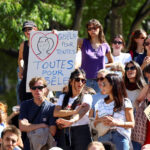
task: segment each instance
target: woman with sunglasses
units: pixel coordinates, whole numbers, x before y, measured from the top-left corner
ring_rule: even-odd
[[[107,97],[105,96],[107,95],[103,95],[101,92],[101,89],[103,81],[105,77],[110,71],[106,69],[101,69],[100,71],[99,69],[96,80],[99,88],[100,90],[100,91],[92,96],[93,100],[92,105],[92,107],[89,114],[89,117],[95,117],[95,105],[99,99]]]
[[[91,19],[87,24],[88,39],[79,39],[78,42],[78,49],[81,50],[82,55],[82,59],[81,68],[85,71],[87,78],[87,86],[94,88],[94,89],[97,93],[99,90],[99,89],[95,80],[97,75],[97,72],[101,69],[105,69],[103,68],[107,67],[107,63],[105,66],[105,55],[108,59],[108,63],[112,63],[113,61],[113,59],[111,53],[110,48],[108,44],[105,39],[104,33],[103,32],[103,28],[99,21],[95,19]]]
[[[133,60],[136,61],[137,56],[143,54],[144,52],[144,47],[143,45],[145,37],[146,39],[147,34],[144,30],[140,29],[137,30],[136,29],[133,33],[132,31],[131,39],[129,47],[129,52],[131,55]]]
[[[92,102],[92,96],[88,94],[84,94],[83,91],[84,85],[85,87],[86,79],[85,72],[81,69],[77,69],[71,73],[68,86],[68,90],[65,94],[61,95],[60,96],[55,108],[54,113],[54,117],[60,117],[56,122],[59,129],[57,134],[58,138],[58,144],[57,146],[63,148],[61,149],[70,150],[86,150],[88,145],[91,141],[91,137],[89,128],[88,123],[89,123],[88,112],[91,106]]]
[[[123,64],[124,65],[128,62],[132,60],[131,55],[127,53],[122,53],[122,49],[123,50],[125,46],[125,42],[122,35],[116,35],[112,40],[112,53],[114,61],[115,62],[119,62]]]
[[[127,97],[127,95],[124,83],[121,77],[120,77],[116,74],[107,74],[104,79],[103,81],[103,85],[101,89],[102,90],[102,94],[106,94],[108,95],[105,99],[100,99],[95,106],[96,114],[96,116],[94,124],[95,126],[99,123],[103,123],[106,126],[110,126],[110,130],[105,134],[102,136],[98,136],[98,141],[103,142],[110,142],[114,144],[116,148],[116,150],[129,150],[129,145],[131,133],[131,128],[135,127],[134,126],[134,122],[133,109],[131,102]]]
[[[125,73],[124,80],[128,97],[131,101],[134,107],[135,107],[135,101],[137,97],[138,97],[140,92],[146,84],[144,79],[143,74],[141,70],[141,68],[135,61],[131,61],[127,63],[125,67]]]
[[[144,41],[144,45],[143,43],[145,51],[142,55],[140,55],[138,56],[136,62],[140,65],[142,70],[144,69],[146,65],[150,63],[150,34]]]

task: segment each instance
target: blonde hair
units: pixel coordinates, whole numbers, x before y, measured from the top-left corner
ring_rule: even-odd
[[[102,143],[97,141],[95,141],[91,142],[88,146],[88,150],[91,150],[89,149],[93,146],[97,146],[99,148],[96,150],[105,150],[105,149]]]
[[[7,105],[2,102],[0,102],[0,123],[4,122],[3,117],[2,119],[2,114],[5,113],[7,118]]]
[[[110,73],[110,71],[106,69],[100,69],[97,74],[98,75],[99,74],[103,74],[108,75],[106,74]]]

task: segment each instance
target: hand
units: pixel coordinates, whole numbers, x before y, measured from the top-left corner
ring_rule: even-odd
[[[104,116],[102,119],[102,123],[103,121],[104,125],[109,126],[116,126],[117,122],[112,116]]]
[[[60,118],[56,120],[56,123],[59,124],[64,128],[71,126],[73,123],[73,121],[64,119],[62,118]]]
[[[57,34],[57,30],[55,29],[53,29],[52,32],[53,34]]]
[[[144,59],[143,64],[142,64],[145,68],[146,65],[150,63],[150,57],[148,56],[147,55]]]
[[[140,150],[149,150],[150,148],[150,144],[147,144],[141,147],[143,148]]]

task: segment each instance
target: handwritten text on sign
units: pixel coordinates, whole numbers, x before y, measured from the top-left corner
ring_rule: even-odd
[[[49,31],[33,31],[35,32],[31,32],[30,39],[29,61],[28,63],[27,82],[27,91],[29,91],[29,87],[28,85],[30,80],[34,77],[44,77],[46,80],[50,89],[56,91],[61,91],[63,86],[67,84],[68,84],[68,80],[70,76],[70,74],[74,69],[75,58],[76,54],[77,42],[77,31],[61,31],[57,32],[57,34],[52,33]]]

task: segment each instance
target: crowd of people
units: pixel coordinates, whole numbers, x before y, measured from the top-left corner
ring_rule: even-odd
[[[55,97],[56,93],[48,89],[46,81],[43,77],[33,77],[29,83],[30,93],[26,92],[26,82],[28,66],[28,60],[30,40],[30,32],[38,30],[37,25],[32,21],[25,21],[22,29],[28,41],[23,41],[20,46],[18,61],[18,78],[19,78],[17,87],[18,107],[14,107],[13,112],[9,117],[7,114],[7,105],[0,101],[0,141],[1,145],[0,150],[18,150],[22,149],[27,150],[55,150],[59,149],[68,150],[150,150],[150,123],[144,111],[150,104],[150,38],[144,30],[140,29],[134,31],[131,35],[131,39],[129,49],[125,52],[125,42],[122,35],[117,35],[113,37],[110,46],[106,41],[102,26],[99,21],[95,19],[90,19],[86,26],[88,38],[78,38],[77,47],[77,52],[81,52],[81,58],[78,59],[79,55],[76,55],[76,68],[71,74],[67,85],[62,89],[62,93],[59,97]]]

